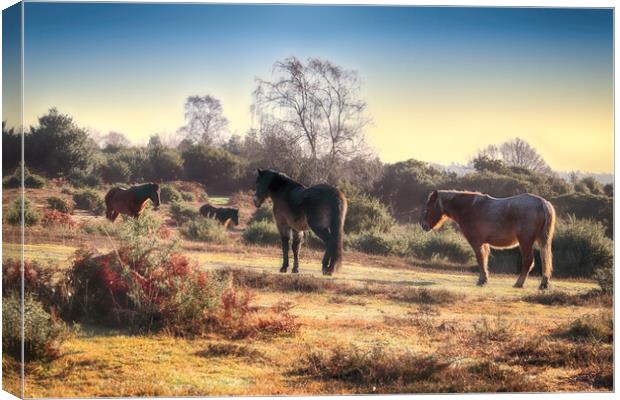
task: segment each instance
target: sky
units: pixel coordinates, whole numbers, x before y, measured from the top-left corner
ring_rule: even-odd
[[[373,123],[366,130],[367,141],[385,163],[413,158],[443,164],[468,162],[478,149],[519,136],[531,143],[555,170],[613,171],[613,11],[606,9],[381,7],[375,6],[314,6],[159,4],[105,4],[25,3],[25,59],[24,122],[30,126],[52,106],[72,115],[79,125],[104,134],[111,130],[123,133],[135,143],[145,143],[151,134],[173,134],[183,123],[183,103],[188,96],[209,94],[221,100],[231,131],[243,135],[253,124],[250,108],[256,78],[270,79],[274,62],[293,55],[299,58],[320,57],[358,72]],[[5,106],[3,120],[18,121]]]

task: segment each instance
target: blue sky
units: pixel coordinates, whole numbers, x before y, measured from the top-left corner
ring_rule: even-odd
[[[221,99],[232,130],[242,135],[252,124],[249,108],[256,77],[269,78],[274,61],[290,56],[326,58],[346,68],[357,70],[364,82],[364,92],[374,124],[367,130],[368,140],[385,161],[413,158],[444,163],[465,161],[480,147],[520,135],[537,147],[554,168],[563,169],[574,165],[578,153],[580,170],[610,171],[613,164],[613,80],[613,14],[611,10],[520,8],[445,8],[353,6],[303,6],[25,3],[25,122],[31,124],[52,105],[74,116],[80,125],[105,133],[110,130],[120,131],[136,142],[145,142],[152,133],[172,133],[183,124],[183,103],[186,96],[210,94]]]

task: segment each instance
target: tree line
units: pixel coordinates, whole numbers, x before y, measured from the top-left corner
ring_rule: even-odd
[[[461,176],[442,168],[414,159],[390,164],[383,163],[365,143],[364,129],[371,120],[361,93],[361,80],[356,71],[348,70],[323,59],[311,58],[303,62],[293,56],[275,63],[271,79],[257,79],[252,111],[256,125],[243,136],[228,133],[228,123],[221,102],[213,95],[189,96],[184,104],[185,123],[177,132],[177,140],[171,141],[161,135],[153,135],[146,146],[134,146],[123,133],[115,132],[96,137],[77,125],[71,116],[53,108],[38,119],[38,124],[29,128],[24,137],[26,166],[46,178],[62,178],[77,186],[97,186],[105,184],[151,181],[191,180],[201,183],[212,193],[223,193],[248,189],[253,185],[255,168],[275,168],[306,184],[329,182],[376,198],[386,205],[398,220],[415,221],[428,193],[436,187],[479,191],[500,197],[526,192],[534,193],[556,201],[562,213],[578,213],[580,218],[596,218],[611,227],[613,185],[603,185],[592,177],[566,180],[555,174],[536,150],[524,140],[517,138],[498,145],[489,145],[471,158],[471,171]],[[10,174],[19,165],[21,137],[3,122],[3,176]]]

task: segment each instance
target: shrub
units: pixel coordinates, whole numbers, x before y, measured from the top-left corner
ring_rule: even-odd
[[[130,182],[132,173],[130,166],[126,161],[122,159],[117,156],[114,156],[105,163],[101,168],[101,174],[104,181],[108,183],[123,182]]]
[[[182,225],[190,221],[195,220],[200,217],[200,213],[194,209],[177,202],[173,202],[170,207],[170,214],[172,218],[178,225]]]
[[[70,205],[67,201],[62,198],[53,196],[55,197],[50,197],[46,199],[48,206],[49,209],[59,211],[63,213],[71,213],[72,209],[72,205]]]
[[[473,261],[474,255],[471,247],[462,236],[451,228],[447,226],[438,231],[424,232],[419,225],[409,225],[398,240],[402,242],[401,246],[404,250],[404,255],[428,260],[438,256],[459,264],[465,264]]]
[[[16,199],[11,205],[5,217],[7,222],[11,225],[20,225],[22,220],[21,217],[21,199]],[[24,199],[24,225],[29,226],[36,225],[41,217],[39,213],[32,207],[30,202],[28,199]]]
[[[51,315],[45,311],[41,303],[30,293],[26,293],[24,300],[24,333],[23,337],[24,357],[29,360],[56,358],[59,354],[59,347],[67,336],[67,330],[63,323],[53,319]],[[22,341],[21,328],[21,302],[17,292],[2,298],[2,346],[4,352],[15,357],[20,357]]]
[[[200,217],[187,222],[182,226],[181,231],[183,235],[192,240],[222,244],[229,241],[225,227],[216,220],[209,218]]]
[[[523,300],[527,302],[548,305],[575,306],[596,306],[611,307],[613,304],[613,298],[610,294],[597,289],[594,289],[587,292],[578,294],[571,294],[557,290],[541,291],[537,293],[524,296]]]
[[[75,207],[79,209],[91,211],[93,214],[98,216],[103,214],[106,208],[105,204],[101,196],[96,192],[92,190],[83,190],[73,194],[73,200],[75,204]]]
[[[354,250],[370,254],[381,255],[388,255],[394,253],[396,244],[393,238],[388,234],[373,230],[355,235],[348,235],[346,238],[346,243],[348,248]]]
[[[398,382],[403,383],[427,379],[448,367],[449,363],[440,362],[432,356],[417,355],[408,351],[398,352],[390,349],[384,344],[375,344],[367,349],[361,348],[354,345],[334,347],[326,351],[321,349],[311,351],[301,356],[298,363],[299,367],[293,370],[294,374],[311,376],[315,378],[340,380],[358,385],[383,386]]]
[[[67,174],[67,179],[73,186],[77,188],[90,187],[92,188],[100,186],[104,183],[103,182],[100,176],[94,172],[87,172],[86,170],[74,168]]]
[[[555,208],[558,215],[563,218],[573,215],[579,219],[591,219],[603,223],[605,227],[605,235],[611,238],[613,235],[613,198],[603,195],[599,195],[580,193],[571,193],[559,196],[550,199]]]
[[[57,210],[47,210],[44,214],[42,221],[43,226],[48,227],[54,227],[59,226],[71,229],[75,228],[75,223],[72,218],[70,214],[64,213]]]
[[[605,275],[605,271],[613,269],[613,241],[605,236],[605,228],[601,223],[589,220],[580,220],[570,216],[566,221],[558,222],[556,232],[553,241],[554,274],[558,276],[583,277],[592,277],[595,271],[603,271],[600,273]],[[607,280],[603,277],[602,283],[608,289],[606,285]]]
[[[575,341],[586,341],[612,343],[613,341],[613,317],[610,311],[603,313],[586,315],[573,321],[567,326],[557,331],[555,335]]]
[[[191,202],[196,201],[196,197],[193,192],[183,191],[181,191],[180,194],[183,201]]]
[[[369,230],[374,230],[385,233],[389,231],[394,226],[394,220],[385,205],[375,198],[355,192],[351,192],[348,196],[348,208],[344,228],[347,233],[358,233],[365,232]]]
[[[280,235],[276,227],[273,223],[263,221],[261,222],[254,222],[249,224],[243,232],[243,238],[247,243],[261,245],[261,246],[276,245],[280,242]]]
[[[40,175],[32,174],[27,167],[24,171],[24,187],[29,188],[40,188],[44,187],[46,183],[46,179]],[[3,179],[3,188],[17,188],[21,187],[21,168],[17,167],[13,174],[4,178]]]
[[[84,223],[80,226],[81,231],[87,234],[91,234],[98,235],[116,237],[120,228],[120,226],[106,219],[97,221],[97,220],[92,221],[88,221]]]
[[[274,223],[275,221],[273,214],[272,205],[266,202],[261,205],[261,207],[256,209],[256,210],[252,215],[248,223],[249,224],[256,222],[263,222]]]
[[[182,197],[180,192],[173,187],[169,185],[162,185],[160,188],[160,199],[162,203],[170,203],[179,202]]]
[[[56,271],[49,266],[44,268],[37,262],[25,259],[23,265],[23,282],[25,293],[31,293],[48,308],[61,304],[55,285],[52,281],[52,277]],[[20,293],[22,285],[22,264],[19,260],[11,259],[7,259],[2,261],[2,295],[7,296],[12,293]]]

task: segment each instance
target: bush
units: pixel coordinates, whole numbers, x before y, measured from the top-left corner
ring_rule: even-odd
[[[82,224],[80,228],[84,233],[98,235],[116,237],[120,228],[119,224],[115,224],[110,221],[106,219],[97,221],[97,220],[92,221],[88,221]]]
[[[160,199],[162,203],[170,203],[179,202],[182,198],[181,193],[173,187],[169,185],[161,185],[160,190]]]
[[[11,205],[5,217],[7,222],[11,225],[20,225],[22,220],[21,219],[21,199],[16,199]],[[32,226],[37,224],[41,217],[37,211],[33,209],[29,200],[24,198],[24,226]]]
[[[102,185],[103,182],[100,176],[94,172],[88,172],[82,169],[77,169],[73,168],[67,175],[67,179],[74,187],[78,188],[89,187],[94,188]]]
[[[24,171],[24,187],[29,188],[40,188],[44,187],[46,183],[46,179],[40,175],[32,174],[27,167]],[[16,168],[13,174],[4,178],[3,179],[3,188],[17,188],[21,187],[21,168]]]
[[[180,226],[187,223],[187,222],[195,220],[200,217],[200,213],[194,209],[177,202],[173,202],[170,207],[170,214],[172,219]]]
[[[196,197],[194,194],[194,193],[186,191],[181,191],[180,194],[183,201],[191,202],[196,201]]]
[[[24,334],[23,338],[24,350],[24,357],[28,360],[46,359],[58,357],[60,346],[67,336],[67,330],[63,323],[55,320],[44,309],[41,303],[30,293],[26,293],[24,300]],[[21,355],[22,336],[21,331],[21,300],[17,291],[3,298],[2,303],[2,346],[5,353],[17,358]]]
[[[48,308],[57,305],[62,302],[56,297],[59,293],[56,289],[52,279],[55,270],[49,267],[44,268],[39,263],[25,259],[23,265],[23,282],[25,293],[31,293]],[[22,285],[22,264],[20,260],[10,259],[2,261],[2,295],[7,296],[12,293],[20,293]]]
[[[404,255],[429,260],[438,256],[453,262],[461,264],[471,263],[474,259],[474,253],[470,246],[463,237],[452,228],[447,226],[437,231],[424,232],[420,226],[416,225],[409,225],[406,230],[402,233],[399,239],[402,243],[401,246],[404,250]]]
[[[347,248],[365,253],[379,255],[389,255],[395,253],[396,245],[394,238],[388,234],[373,230],[367,232],[354,235],[348,235],[346,238],[346,244]]]
[[[49,209],[59,211],[63,213],[71,213],[72,209],[72,205],[70,205],[67,201],[62,198],[53,196],[55,197],[50,197],[46,199],[48,206]]]
[[[603,223],[605,227],[605,233],[610,239],[613,235],[613,198],[603,195],[599,195],[579,193],[571,193],[549,199],[556,209],[558,216],[565,218],[571,215],[579,219],[591,219]]]
[[[73,200],[75,204],[75,207],[79,209],[91,211],[93,214],[98,216],[104,214],[106,207],[104,201],[100,195],[96,192],[92,190],[83,190],[73,194]]]
[[[43,226],[48,227],[58,227],[56,226],[64,227],[69,229],[73,229],[75,227],[75,223],[72,218],[70,214],[65,213],[55,210],[47,210],[44,214],[42,221]]]
[[[613,271],[613,241],[605,236],[605,229],[602,223],[589,220],[580,220],[570,216],[566,221],[562,221],[557,224],[556,233],[553,240],[554,272],[557,277],[592,277],[596,271],[600,271],[601,281],[605,287],[603,290],[609,290],[610,275],[605,275],[607,271]]]
[[[394,220],[385,206],[378,199],[352,191],[347,195],[348,205],[348,209],[345,221],[344,230],[348,233],[359,233],[371,230],[387,233],[394,225]]]
[[[208,185],[209,188],[220,192],[226,192],[237,189],[239,185],[239,180],[243,175],[245,164],[243,160],[225,150],[208,146],[203,144],[189,146],[182,154],[184,170],[186,175],[189,180],[196,181]]]
[[[273,214],[273,206],[266,202],[261,205],[261,207],[256,209],[256,210],[252,215],[248,223],[249,224],[256,222],[261,222],[276,223]]]
[[[247,243],[261,245],[261,246],[276,245],[280,242],[280,235],[276,227],[273,223],[263,221],[261,222],[254,222],[249,224],[243,232],[243,238]]]
[[[555,335],[570,339],[574,341],[587,341],[609,343],[613,343],[613,316],[610,312],[586,315],[573,321],[567,326],[557,331]]]
[[[183,235],[192,240],[214,243],[222,244],[229,241],[225,227],[216,220],[209,218],[200,217],[187,222],[182,226],[181,231]]]
[[[130,166],[126,161],[116,156],[107,161],[101,168],[101,174],[104,181],[108,183],[122,182],[123,183],[130,182],[132,173]]]

